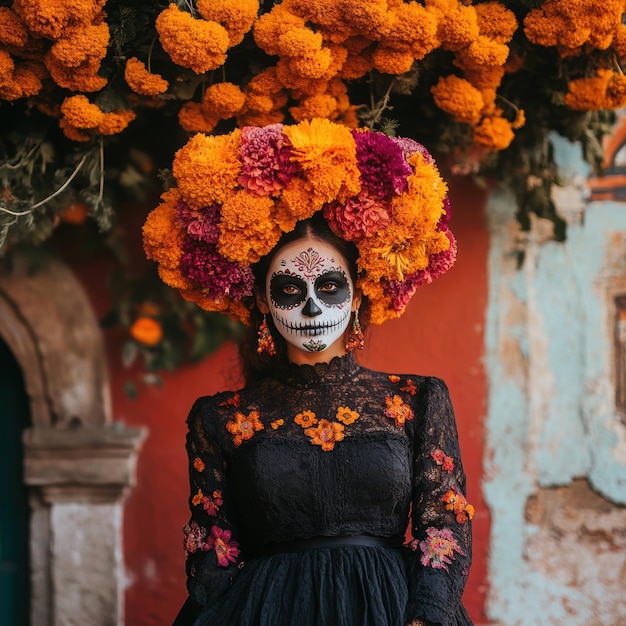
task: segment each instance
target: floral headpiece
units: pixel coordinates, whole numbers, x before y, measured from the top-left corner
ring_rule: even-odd
[[[251,266],[274,248],[283,233],[292,231],[297,223],[320,211],[336,235],[358,246],[358,286],[370,301],[369,321],[375,324],[400,316],[417,288],[449,270],[456,258],[456,242],[448,226],[450,214],[446,185],[426,148],[411,139],[390,137],[370,130],[353,130],[325,119],[315,119],[294,125],[275,124],[263,127],[245,127],[224,135],[195,135],[176,153],[172,171],[178,185],[161,195],[163,202],[149,214],[143,228],[145,254],[158,263],[160,279],[205,310],[222,312],[249,325],[254,279]]]

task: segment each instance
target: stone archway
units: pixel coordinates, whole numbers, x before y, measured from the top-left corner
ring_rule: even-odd
[[[85,293],[70,270],[57,258],[49,258],[44,267],[32,273],[26,260],[18,258],[0,268],[0,335],[8,345],[21,367],[30,404],[32,427],[24,432],[24,477],[30,493],[31,626],[73,625],[118,626],[123,623],[124,576],[122,542],[122,503],[124,494],[134,484],[136,457],[146,433],[140,429],[130,429],[112,419],[104,349],[101,332]]]

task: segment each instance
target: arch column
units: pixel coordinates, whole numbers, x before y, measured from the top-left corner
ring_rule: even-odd
[[[30,490],[31,621],[33,626],[119,626],[123,624],[124,573],[123,552],[123,497],[134,484],[137,456],[146,433],[144,429],[134,429],[112,419],[102,334],[85,293],[70,270],[56,258],[50,258],[42,270],[32,274],[25,260],[17,258],[0,270],[0,334],[9,346],[21,367],[30,404],[32,427],[24,432],[24,479]]]

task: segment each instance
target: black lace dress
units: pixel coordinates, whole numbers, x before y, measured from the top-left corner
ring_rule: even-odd
[[[417,617],[442,625],[472,624],[460,600],[471,562],[471,507],[464,498],[465,480],[460,457],[455,420],[446,385],[438,378],[388,375],[364,369],[349,355],[324,364],[296,366],[244,389],[198,399],[190,412],[187,448],[190,462],[190,522],[185,526],[189,599],[175,623],[202,626],[401,626]],[[404,538],[410,520],[410,537]]]

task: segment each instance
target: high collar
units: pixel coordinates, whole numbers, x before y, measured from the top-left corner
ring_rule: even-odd
[[[322,362],[311,365],[307,364],[301,365],[290,363],[276,372],[274,377],[281,382],[293,387],[304,388],[349,381],[353,379],[359,371],[360,367],[352,353],[339,357],[333,357],[329,363]]]

